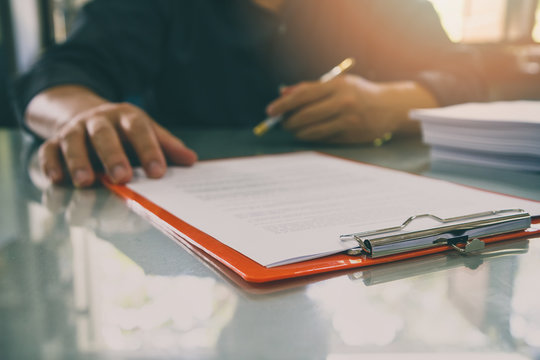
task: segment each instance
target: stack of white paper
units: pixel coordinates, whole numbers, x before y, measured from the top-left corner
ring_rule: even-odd
[[[419,109],[411,111],[410,117],[421,121],[424,142],[432,146],[431,155],[433,160],[447,160],[470,164],[518,170],[535,171],[540,171],[540,101],[512,101],[510,102],[469,103],[434,109]]]

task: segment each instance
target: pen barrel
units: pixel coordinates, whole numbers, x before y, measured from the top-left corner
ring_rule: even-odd
[[[322,76],[321,76],[320,80],[321,82],[325,82],[329,81],[338,76],[342,73],[342,71],[340,67],[336,66],[327,73]]]
[[[254,128],[253,131],[255,135],[260,136],[267,132],[268,130],[281,121],[282,121],[282,116],[274,116],[266,119],[261,123]]]

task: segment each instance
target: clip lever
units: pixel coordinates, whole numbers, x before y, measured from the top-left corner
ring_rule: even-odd
[[[485,244],[480,238],[527,229],[531,224],[531,215],[520,209],[505,209],[503,210],[489,211],[444,219],[431,214],[425,214],[412,216],[398,226],[372,231],[349,234],[340,236],[341,242],[354,241],[358,245],[346,252],[350,255],[366,254],[373,258],[444,245],[450,246],[461,254],[467,254],[484,249]],[[420,218],[431,218],[440,224],[431,228],[425,228],[421,230],[403,231],[411,222]],[[466,243],[464,247],[457,246],[462,243]]]
[[[448,241],[447,244],[449,245],[455,250],[461,254],[470,254],[470,253],[482,250],[485,248],[485,242],[477,238],[474,238],[470,240],[469,240],[467,235],[465,241],[465,245],[466,246],[462,247],[457,246],[457,242],[453,241]]]

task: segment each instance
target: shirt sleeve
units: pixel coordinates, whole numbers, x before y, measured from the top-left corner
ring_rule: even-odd
[[[164,44],[167,38],[168,14],[168,1],[126,0],[94,0],[86,5],[80,12],[73,27],[73,31],[65,42],[48,49],[30,71],[22,75],[14,84],[15,105],[21,119],[28,104],[35,95],[48,88],[68,84],[85,86],[101,96],[112,101],[120,101],[129,96],[140,93],[151,84],[159,73]]]
[[[487,96],[487,92],[479,60],[472,48],[451,41],[442,27],[439,17],[431,3],[425,0],[380,0],[372,2],[372,26],[377,33],[372,39],[371,48],[375,50],[371,62],[376,74],[377,80],[382,81],[400,79],[416,81],[426,88],[434,95],[441,106],[473,101],[484,101]]]

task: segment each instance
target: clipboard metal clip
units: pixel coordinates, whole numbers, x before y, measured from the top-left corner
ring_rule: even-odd
[[[365,254],[372,258],[374,258],[444,245],[450,246],[461,254],[467,254],[484,249],[485,244],[481,239],[486,237],[518,231],[528,229],[532,223],[530,214],[521,209],[505,209],[477,213],[455,217],[443,218],[430,214],[413,215],[398,226],[363,232],[341,235],[339,239],[343,242],[354,241],[358,245],[346,252],[350,255],[356,255]],[[437,225],[426,228],[417,228],[409,230],[411,222],[423,218],[428,218],[435,221]]]
[[[447,244],[451,246],[455,250],[461,254],[467,254],[485,249],[485,242],[478,238],[468,239],[468,236],[464,237],[464,239],[458,238],[454,239],[451,241],[447,241]],[[460,243],[465,243],[464,247],[459,247],[457,244]]]

